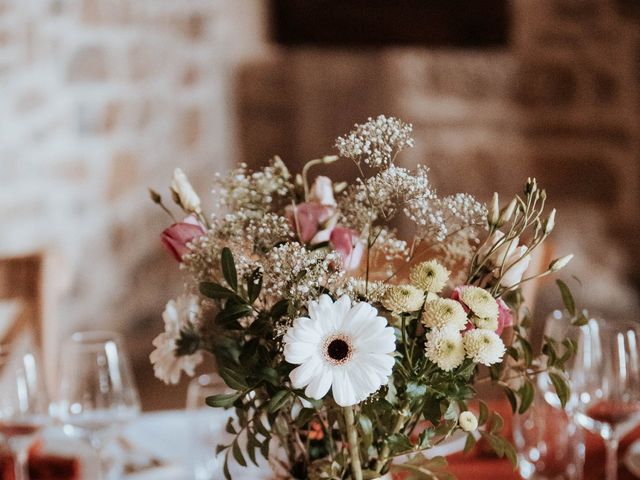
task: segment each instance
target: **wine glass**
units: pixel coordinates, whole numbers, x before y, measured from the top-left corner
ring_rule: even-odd
[[[114,332],[96,331],[74,333],[63,346],[61,357],[61,381],[58,396],[56,413],[66,434],[86,440],[95,451],[101,476],[105,478],[106,472],[102,451],[104,446],[117,432],[120,426],[135,418],[140,413],[140,402],[128,359],[120,336]]]
[[[616,320],[590,320],[588,324],[582,328],[576,361],[572,371],[572,382],[576,397],[575,418],[580,425],[602,437],[606,447],[606,480],[617,480],[617,455],[619,440],[640,422],[640,325],[636,322]]]
[[[28,480],[28,460],[29,448],[39,431],[48,421],[49,400],[41,371],[38,350],[17,342],[11,345],[0,345],[0,435],[5,438],[14,456],[15,480]]]
[[[525,414],[513,416],[513,436],[518,458],[518,467],[521,477],[525,479],[582,480],[583,470],[585,446],[582,430],[576,424],[571,414],[575,402],[570,400],[564,409],[549,376],[545,371],[537,375],[537,387],[532,404]],[[580,331],[579,327],[571,326],[571,317],[565,312],[556,310],[547,317],[544,329],[544,335],[558,341],[568,338],[577,341]]]

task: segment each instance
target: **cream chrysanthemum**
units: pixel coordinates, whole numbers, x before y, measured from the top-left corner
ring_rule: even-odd
[[[481,318],[498,318],[499,310],[497,302],[489,292],[479,287],[473,286],[465,286],[460,289],[460,298],[465,305],[477,316]]]
[[[459,331],[464,329],[467,323],[467,315],[460,303],[451,299],[436,298],[436,300],[428,301],[425,306],[422,317],[422,323],[429,328],[439,328],[450,327]]]
[[[396,285],[389,288],[385,293],[382,300],[383,306],[389,310],[395,313],[413,312],[419,310],[422,306],[425,300],[425,295],[422,290],[412,285]]]
[[[344,295],[334,303],[328,295],[321,295],[318,301],[311,301],[308,306],[309,317],[296,318],[284,337],[284,355],[287,362],[299,365],[289,373],[293,388],[305,388],[305,396],[316,399],[322,399],[331,387],[333,398],[339,406],[349,406],[359,403],[387,383],[394,364],[395,338],[393,328],[387,326],[387,320],[379,315],[376,309],[366,302],[358,302],[352,305],[349,297]]]
[[[434,260],[430,260],[421,263],[412,268],[410,274],[410,280],[413,285],[427,292],[438,293],[443,289],[450,276],[450,271],[448,270],[438,262]]]
[[[427,358],[437,365],[444,371],[449,371],[459,366],[464,361],[465,355],[463,337],[457,329],[449,327],[437,329],[437,327],[426,334],[426,341],[425,350]]]
[[[461,429],[466,432],[472,432],[478,429],[478,420],[476,416],[472,412],[468,411],[465,411],[459,414],[458,423]]]
[[[481,329],[474,329],[467,332],[464,336],[464,348],[467,357],[471,358],[474,362],[484,364],[482,365],[490,366],[501,361],[506,349],[504,344],[500,337],[493,331]]]
[[[184,295],[168,302],[162,316],[164,321],[165,331],[157,336],[153,341],[155,349],[150,355],[150,360],[153,366],[155,376],[168,384],[177,384],[183,370],[188,376],[193,376],[195,367],[203,361],[202,353],[198,352],[190,355],[178,356],[176,352],[177,346],[177,341],[180,337],[181,330],[187,327],[192,327],[197,324],[201,311],[198,297],[194,295]]]
[[[499,323],[497,318],[488,318],[474,317],[473,321],[477,329],[484,329],[494,331],[498,330]]]

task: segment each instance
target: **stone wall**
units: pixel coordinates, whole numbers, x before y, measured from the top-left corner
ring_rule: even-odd
[[[637,309],[640,283],[636,277],[636,291],[630,287],[640,267],[637,255],[640,214],[640,17],[631,2],[604,0],[525,0],[512,3],[512,38],[509,48],[499,51],[396,49],[363,52],[304,49],[288,49],[245,69],[240,82],[239,106],[245,162],[257,164],[276,152],[299,164],[332,150],[332,138],[350,129],[353,123],[382,112],[398,116],[414,124],[416,147],[401,156],[406,165],[428,164],[434,182],[443,192],[468,191],[487,200],[494,190],[509,196],[519,191],[528,176],[535,176],[546,189],[552,202],[559,210],[555,249],[560,255],[573,250],[580,259],[565,274],[585,304],[613,315]],[[543,308],[547,310],[558,304],[551,287],[543,291]],[[350,175],[353,170],[332,165],[329,174]],[[574,273],[590,285],[584,288],[570,278]]]
[[[66,293],[60,300],[61,335],[80,328],[110,328],[129,332],[136,323],[149,334],[161,329],[160,313],[167,298],[180,293],[181,283],[175,263],[159,249],[158,235],[171,219],[148,200],[147,186],[165,192],[174,167],[179,165],[196,179],[194,183],[204,192],[208,191],[214,171],[227,168],[234,160],[232,85],[236,63],[259,53],[264,44],[264,19],[261,0],[135,0],[64,0],[30,1],[0,0],[0,257],[45,249],[61,259],[56,277]]]

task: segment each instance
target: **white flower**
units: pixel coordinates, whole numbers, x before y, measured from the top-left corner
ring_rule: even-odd
[[[200,212],[200,199],[194,190],[185,174],[180,168],[175,168],[173,179],[171,186],[172,191],[177,195],[183,208],[188,212]]]
[[[527,250],[527,246],[521,246],[516,248],[510,256],[506,259],[504,268],[502,270],[503,274],[499,283],[507,288],[515,285],[520,282],[529,265],[531,260],[531,254],[526,254]]]
[[[199,297],[193,295],[184,295],[168,302],[163,313],[165,331],[159,335],[153,340],[153,344],[156,348],[149,356],[154,369],[155,376],[168,384],[178,384],[182,371],[193,377],[195,367],[202,362],[202,355],[199,351],[192,355],[176,356],[176,342],[180,335],[181,329],[197,324],[200,313]]]
[[[479,287],[473,286],[464,286],[459,289],[459,296],[463,303],[477,316],[483,318],[498,318],[499,310],[497,302],[489,292]]]
[[[436,298],[436,299],[426,302],[422,317],[422,323],[429,328],[443,328],[448,326],[454,328],[459,331],[464,329],[467,323],[467,315],[460,303],[451,299]]]
[[[321,295],[318,301],[312,301],[308,303],[309,317],[301,317],[294,320],[293,326],[289,328],[284,337],[284,355],[287,362],[299,365],[289,375],[294,388],[302,388],[306,386],[305,395],[315,399],[322,399],[331,388],[334,399],[339,406],[349,406],[361,402],[388,382],[394,363],[394,359],[391,353],[395,351],[395,337],[393,328],[387,326],[386,319],[378,315],[377,310],[368,303],[358,302],[352,306],[350,298],[344,295],[334,303],[328,295]]]
[[[489,366],[501,361],[506,349],[500,337],[494,332],[490,330],[479,329],[467,331],[463,338],[464,342],[464,347],[467,357],[472,359],[474,362]]]
[[[553,272],[556,272],[568,265],[570,263],[574,256],[573,254],[570,254],[556,259],[551,262],[549,266],[549,270]]]
[[[457,329],[449,327],[438,329],[434,329],[426,334],[426,341],[425,350],[427,358],[437,365],[444,371],[449,371],[459,366],[464,361],[465,353],[463,341],[463,337]]]
[[[498,330],[499,323],[497,318],[488,318],[474,317],[473,321],[477,329],[484,329],[494,331]]]
[[[413,312],[419,310],[422,306],[425,300],[425,295],[423,291],[416,287],[411,285],[394,285],[386,291],[382,301],[383,306],[394,313],[400,313]]]
[[[477,252],[480,260],[488,255],[488,262],[490,267],[499,267],[513,254],[519,243],[519,237],[515,237],[509,241],[504,241],[505,234],[501,230],[496,230],[486,241],[481,248]],[[499,243],[501,244],[496,248],[492,248]]]
[[[310,190],[309,195],[308,202],[313,202],[330,207],[336,207],[337,205],[333,193],[333,185],[331,179],[325,176],[318,176],[315,180]]]
[[[468,411],[465,411],[460,413],[458,420],[458,423],[461,429],[466,432],[472,432],[478,429],[478,420],[472,412]]]
[[[410,272],[410,280],[413,285],[425,291],[436,293],[440,292],[444,287],[450,276],[450,271],[448,270],[438,262],[434,260],[430,260],[421,263],[412,268]]]

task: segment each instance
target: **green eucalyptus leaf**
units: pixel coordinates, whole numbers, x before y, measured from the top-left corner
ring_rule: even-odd
[[[247,465],[246,461],[243,455],[238,442],[237,439],[233,442],[232,447],[232,453],[235,460],[238,464],[244,467],[248,466]]]
[[[205,401],[208,406],[216,408],[227,408],[232,407],[236,400],[237,400],[242,396],[242,392],[238,392],[230,394],[220,394],[207,397]]]
[[[480,426],[484,425],[487,421],[489,417],[489,409],[487,405],[484,401],[480,400],[479,403],[479,413],[478,422],[479,426]]]
[[[557,278],[556,283],[560,291],[563,303],[568,312],[573,316],[577,315],[576,314],[576,308],[574,299],[568,286],[561,280]]]
[[[246,390],[249,386],[244,375],[239,371],[235,369],[224,367],[219,370],[219,373],[222,378],[229,387],[235,390]]]
[[[570,389],[568,384],[564,378],[560,375],[553,372],[548,373],[550,379],[559,398],[562,406],[564,408],[569,399],[570,395]]]
[[[238,296],[235,292],[224,286],[214,282],[200,282],[199,286],[199,290],[202,295],[208,298],[219,300],[233,298],[240,303],[244,301],[241,297]]]
[[[503,391],[504,391],[505,395],[507,398],[511,407],[512,413],[515,413],[517,410],[517,399],[515,394],[512,389],[508,387],[504,387]]]
[[[227,455],[226,453],[225,458],[223,468],[223,473],[226,480],[232,480],[231,473],[230,475],[228,464],[229,457],[227,451]]]
[[[267,409],[269,413],[274,413],[278,411],[288,402],[291,392],[288,390],[280,390],[274,394],[269,402]]]
[[[464,453],[467,453],[472,450],[476,443],[476,439],[475,437],[472,433],[468,433],[467,436],[464,447]]]
[[[524,414],[528,410],[532,403],[534,399],[535,389],[532,383],[529,379],[526,379],[522,387],[518,391],[520,398],[520,406],[518,412],[520,414]]]
[[[234,325],[235,321],[240,318],[244,317],[248,315],[252,312],[252,308],[250,306],[241,304],[233,304],[235,305],[228,306],[216,316],[216,322],[220,325],[228,328]]]
[[[231,288],[236,292],[238,287],[237,278],[237,274],[234,260],[233,255],[231,251],[228,247],[223,247],[221,255],[221,267],[223,275],[225,279]]]

